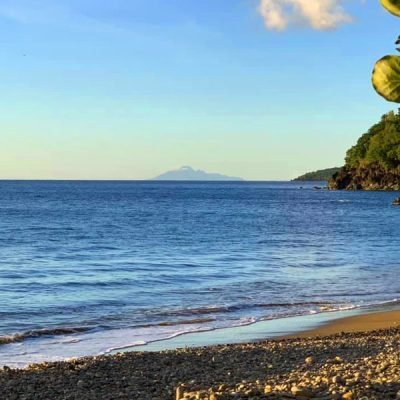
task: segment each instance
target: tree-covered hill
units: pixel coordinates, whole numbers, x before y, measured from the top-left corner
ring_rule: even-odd
[[[327,181],[331,179],[335,173],[336,173],[342,168],[336,167],[332,168],[331,168],[310,172],[293,179],[293,181]]]
[[[390,112],[387,114],[383,115],[380,121],[374,125],[364,134],[359,138],[356,145],[350,148],[347,152],[345,160],[345,166],[333,177],[328,186],[333,189],[374,190],[400,190],[400,112]]]

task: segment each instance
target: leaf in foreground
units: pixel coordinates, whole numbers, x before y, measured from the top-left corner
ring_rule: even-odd
[[[373,71],[372,80],[373,85],[376,91],[388,101],[400,103],[400,56],[395,56],[390,55],[382,58],[376,63]]]
[[[400,0],[381,0],[381,3],[384,8],[391,13],[397,16],[400,16]]]

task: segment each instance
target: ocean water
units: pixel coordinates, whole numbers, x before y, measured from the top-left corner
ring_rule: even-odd
[[[391,206],[396,193],[374,192],[334,192],[313,189],[315,183],[279,182],[192,183],[188,182],[126,182],[0,181],[0,343],[0,364],[21,366],[33,362],[108,352],[112,350],[169,338],[183,333],[249,324],[255,321],[362,307],[372,304],[396,302],[400,295],[400,208]]]

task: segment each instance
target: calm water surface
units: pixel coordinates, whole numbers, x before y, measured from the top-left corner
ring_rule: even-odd
[[[315,183],[269,183],[50,182],[1,181],[0,189],[0,338],[11,343],[0,346],[0,362],[22,362],[104,352],[110,349],[162,339],[185,332],[245,324],[253,321],[292,315],[299,315],[394,301],[400,296],[400,208],[390,206],[397,194],[374,192],[333,192],[312,189]]]

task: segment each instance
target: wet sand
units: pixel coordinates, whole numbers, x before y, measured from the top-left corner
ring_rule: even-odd
[[[400,327],[400,311],[388,311],[384,312],[376,312],[342,318],[331,321],[313,329],[307,331],[286,336],[292,338],[316,337],[321,336],[327,336],[343,332],[367,332],[375,330]]]

